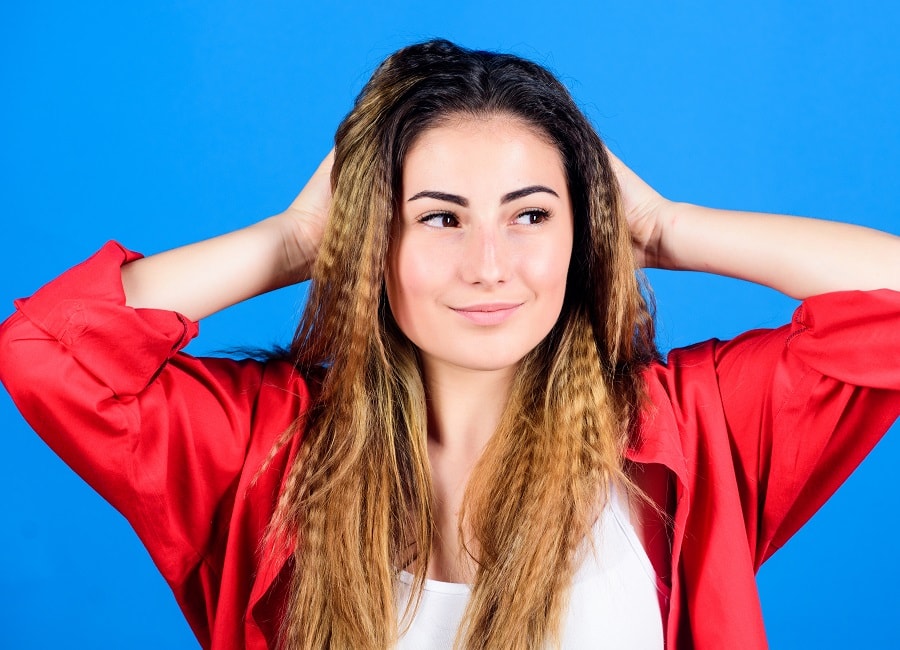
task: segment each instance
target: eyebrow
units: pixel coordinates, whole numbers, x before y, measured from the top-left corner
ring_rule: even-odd
[[[431,198],[448,202],[453,203],[462,207],[468,207],[469,202],[465,197],[458,195],[444,192],[429,190],[425,190],[417,193],[408,199],[408,202],[423,198]],[[560,197],[555,191],[548,187],[540,185],[533,185],[509,192],[502,197],[500,203],[505,204],[535,193],[548,193],[558,198]]]

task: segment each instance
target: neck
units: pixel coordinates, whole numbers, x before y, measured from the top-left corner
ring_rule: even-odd
[[[458,532],[460,524],[459,514],[468,480],[485,447],[497,429],[509,396],[515,368],[493,371],[474,371],[423,360],[425,386],[428,403],[428,452],[431,465],[435,504],[435,522],[437,530],[426,577],[453,582],[471,582],[475,575],[475,567],[464,551]],[[470,550],[478,551],[469,531]]]
[[[429,434],[429,445],[433,463],[437,456],[447,461],[474,464],[498,426],[508,399],[515,371],[515,367],[486,371],[474,370],[445,365],[439,362],[425,363],[425,386],[428,399]]]

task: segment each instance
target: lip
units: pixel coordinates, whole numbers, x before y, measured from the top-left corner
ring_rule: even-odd
[[[475,324],[485,326],[501,324],[513,315],[523,303],[483,303],[452,309],[457,313]]]

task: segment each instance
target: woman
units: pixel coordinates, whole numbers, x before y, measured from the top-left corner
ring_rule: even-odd
[[[144,259],[112,243],[26,300],[3,326],[0,376],[29,422],[67,462],[128,517],[168,581],[203,647],[367,648],[406,647],[530,648],[558,642],[565,647],[765,647],[753,573],[834,491],[900,413],[900,242],[896,237],[844,224],[710,210],[666,201],[609,154],[561,84],[540,67],[512,56],[470,51],[435,40],[401,50],[381,64],[336,133],[335,148],[288,210],[241,231]],[[638,265],[708,271],[759,282],[804,300],[790,326],[674,351],[663,365],[654,351],[652,320],[634,272]],[[289,356],[265,362],[194,358],[177,351],[197,332],[196,321],[239,301],[310,276],[315,284]]]

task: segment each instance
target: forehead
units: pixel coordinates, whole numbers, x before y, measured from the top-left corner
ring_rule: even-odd
[[[406,156],[402,170],[404,195],[427,189],[454,191],[485,189],[503,193],[523,184],[552,183],[558,191],[566,189],[564,166],[559,151],[540,130],[518,118],[504,115],[496,115],[487,117],[455,116],[425,130],[415,139]]]

